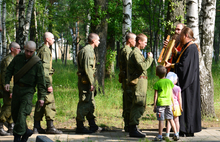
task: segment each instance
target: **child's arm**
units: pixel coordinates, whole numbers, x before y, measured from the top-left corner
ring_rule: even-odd
[[[174,96],[172,92],[171,99],[173,106],[173,111],[175,111],[175,107],[174,100]]]
[[[159,91],[155,90],[154,97],[154,110],[153,110],[156,114],[156,104],[158,96],[158,92]]]
[[[178,99],[179,105],[181,112],[183,112],[182,106],[182,102],[181,91],[179,91]]]

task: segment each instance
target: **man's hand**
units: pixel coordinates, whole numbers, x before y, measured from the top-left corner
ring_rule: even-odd
[[[90,91],[94,91],[94,86],[92,84],[91,87]]]
[[[12,93],[10,93],[9,98],[12,98]]]
[[[53,87],[52,86],[48,87],[48,91],[47,89],[48,92],[53,92]]]
[[[170,40],[166,39],[163,44],[163,47],[166,48],[169,42],[169,41]]]
[[[39,102],[39,106],[42,107],[44,105],[44,101],[42,100],[37,101]]]
[[[153,59],[153,55],[152,52],[148,52],[148,57],[152,57]]]
[[[165,62],[165,66],[166,68],[170,68],[171,67],[171,63],[170,63],[166,61]]]
[[[154,110],[153,110],[155,114],[156,112],[156,106],[154,106]]]
[[[8,91],[9,91],[10,85],[11,84],[6,84],[5,86],[5,90]]]

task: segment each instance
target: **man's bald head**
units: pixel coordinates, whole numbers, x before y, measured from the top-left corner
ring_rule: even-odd
[[[48,38],[53,37],[53,34],[50,32],[45,32],[43,36],[43,39],[46,40]]]
[[[10,51],[11,49],[12,48],[20,48],[20,45],[19,44],[15,42],[11,42],[9,46]]]
[[[33,41],[27,41],[25,45],[25,55],[26,59],[30,59],[32,57],[36,50],[36,43]]]
[[[27,48],[31,49],[36,50],[36,43],[33,41],[27,41],[25,45],[25,48]]]
[[[43,36],[44,41],[44,45],[45,43],[48,47],[52,45],[53,45],[54,41],[55,43],[54,36],[51,32],[45,32]]]

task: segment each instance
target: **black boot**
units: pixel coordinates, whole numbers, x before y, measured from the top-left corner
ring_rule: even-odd
[[[63,134],[63,132],[56,129],[53,124],[53,120],[49,120],[48,122],[47,120],[47,125],[46,134]]]
[[[124,128],[125,132],[129,132],[129,127],[130,129],[129,122],[129,118],[124,118]]]
[[[9,136],[10,134],[11,133],[7,133],[5,130],[4,132],[3,126],[3,122],[0,122],[0,136]]]
[[[143,133],[137,129],[136,125],[130,125],[130,127],[129,136],[132,137],[133,137],[143,138],[147,135]]]
[[[28,138],[33,134],[33,131],[27,128],[26,127],[26,131],[24,135],[23,136],[22,135],[21,142],[27,142]]]
[[[46,134],[46,131],[41,127],[40,122],[41,121],[34,121],[34,126],[33,133],[36,134]]]
[[[21,135],[13,134],[14,136],[14,142],[21,142]]]
[[[89,130],[84,127],[83,121],[77,121],[76,135],[77,134],[89,134],[93,132]]]
[[[91,130],[89,131],[96,132],[99,128],[96,124],[94,119],[89,119],[91,120],[88,120],[90,128],[89,126],[89,130]]]
[[[13,134],[14,123],[8,123],[8,131],[7,131],[10,135],[14,135]]]

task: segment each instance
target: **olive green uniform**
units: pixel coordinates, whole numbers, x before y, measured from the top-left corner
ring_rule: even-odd
[[[6,70],[8,66],[14,57],[10,54],[9,54],[2,60],[1,65],[1,75],[0,86],[2,87],[0,87],[3,92],[3,104],[2,109],[0,115],[0,122],[8,122],[9,124],[13,123],[12,117],[11,114],[11,102],[10,93],[12,93],[13,84],[13,80],[11,81],[10,82],[10,88],[9,92],[5,91],[4,88],[5,84],[5,80]]]
[[[94,81],[95,63],[95,56],[93,47],[90,44],[82,48],[78,54],[78,84],[79,96],[79,100],[77,108],[77,115],[76,120],[79,121],[85,121],[85,118],[84,118],[86,115],[87,120],[94,119],[95,117],[94,113],[95,107],[94,95],[94,91],[90,91],[91,87],[91,85],[94,85]]]
[[[129,82],[137,78],[138,78],[138,80],[137,84],[133,85],[130,86],[132,90],[133,97],[130,115],[130,121],[129,125],[139,125],[139,121],[145,110],[146,105],[146,101],[147,83],[147,70],[150,66],[152,64],[153,58],[151,57],[147,57],[149,58],[145,59],[142,53],[139,48],[136,47],[130,54],[129,56],[128,69],[128,80]]]
[[[123,94],[123,111],[122,115],[124,118],[125,125],[129,125],[129,121],[131,108],[132,100],[132,92],[131,88],[127,86],[127,67],[129,56],[130,52],[131,54],[132,49],[128,45],[124,45],[126,46],[120,50],[119,59],[119,63],[120,71],[119,76],[122,84]]]
[[[31,113],[32,109],[32,102],[33,96],[36,90],[35,91],[35,86],[38,85],[38,96],[39,100],[44,100],[46,93],[46,86],[45,82],[43,66],[41,61],[39,61],[25,74],[15,83],[13,89],[13,93],[11,107],[12,117],[15,124],[13,131],[14,134],[20,135],[24,135],[26,131],[26,117]],[[16,55],[7,68],[5,80],[5,84],[9,84],[11,77],[17,73],[30,59],[26,61],[25,54],[23,53],[19,53],[21,54]]]
[[[35,109],[34,118],[35,121],[41,121],[44,115],[45,115],[46,122],[47,121],[56,119],[55,118],[56,112],[55,101],[53,92],[47,92],[47,94],[45,98],[45,102],[43,107],[39,110],[41,111],[37,111],[37,109]],[[43,64],[44,72],[45,74],[46,88],[48,88],[52,86],[52,75],[54,72],[54,71],[52,67],[52,54],[49,48],[45,45],[41,46],[43,47],[40,47],[37,53],[37,56],[42,60]],[[37,102],[36,105],[37,107]]]

